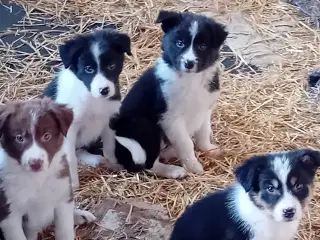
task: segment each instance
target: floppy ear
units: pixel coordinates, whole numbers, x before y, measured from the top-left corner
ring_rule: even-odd
[[[73,112],[74,111],[66,106],[67,105],[62,104],[52,103],[50,107],[49,111],[54,117],[60,129],[60,131],[65,137],[73,121],[74,116]]]
[[[177,12],[169,11],[160,11],[158,17],[156,21],[156,23],[161,23],[162,30],[166,33],[170,30],[176,26],[181,22],[182,18],[182,17],[181,13]]]
[[[81,41],[78,39],[71,39],[64,44],[59,46],[59,51],[60,57],[63,63],[65,68],[69,68],[72,62],[72,61],[77,53],[83,46],[82,41]]]
[[[313,150],[309,149],[300,149],[302,150],[298,150],[299,155],[299,160],[302,164],[304,166],[310,169],[314,172],[320,167],[320,152],[318,151]]]
[[[235,175],[238,182],[242,185],[246,192],[250,191],[254,186],[260,171],[260,169],[262,166],[262,161],[266,161],[267,160],[265,156],[254,156],[245,162],[239,167],[235,170]]]
[[[210,20],[207,24],[209,29],[210,29],[213,40],[213,47],[216,48],[220,48],[220,47],[224,42],[226,39],[228,35],[228,32],[224,29],[227,27],[214,21]]]
[[[119,33],[118,32],[117,36],[114,41],[114,44],[116,48],[117,51],[121,53],[128,53],[126,54],[130,56],[132,55],[131,50],[131,41],[129,36],[125,34]]]

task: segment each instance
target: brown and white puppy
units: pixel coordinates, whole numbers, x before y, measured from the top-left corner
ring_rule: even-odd
[[[75,236],[73,226],[96,219],[92,214],[86,211],[74,210],[74,202],[69,165],[69,157],[74,149],[70,147],[65,137],[73,119],[73,111],[46,98],[41,100],[17,101],[0,106],[0,129],[1,139],[0,160],[0,227],[3,233],[3,238],[7,240],[36,240],[38,232],[52,223],[56,226],[55,238],[59,240],[73,240]]]

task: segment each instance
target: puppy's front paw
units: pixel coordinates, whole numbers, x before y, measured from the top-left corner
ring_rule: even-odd
[[[83,210],[77,209],[75,209],[74,212],[74,224],[77,225],[81,225],[83,224],[92,222],[96,220],[96,218],[91,212]]]
[[[169,173],[168,174],[169,176],[167,177],[174,179],[180,179],[185,177],[186,176],[186,172],[184,168],[182,167],[172,165]]]
[[[185,169],[186,167],[187,171],[192,172],[190,173],[201,174],[205,171],[204,170],[201,164],[197,159],[195,156],[191,161],[191,159],[189,160],[184,161]]]

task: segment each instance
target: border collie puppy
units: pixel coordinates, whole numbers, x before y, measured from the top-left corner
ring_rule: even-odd
[[[121,99],[119,83],[119,76],[123,68],[124,60],[124,52],[131,56],[130,39],[126,34],[120,33],[114,30],[101,30],[90,34],[80,35],[68,41],[63,45],[59,47],[59,52],[64,66],[56,78],[48,85],[43,94],[53,99],[58,103],[66,104],[73,109],[74,115],[74,119],[67,136],[68,140],[78,149],[77,156],[80,161],[95,166],[101,163],[106,163],[105,159],[100,155],[93,155],[82,148],[88,147],[101,137],[103,144],[103,152],[105,157],[110,161],[115,163],[114,152],[114,133],[109,127],[109,121],[111,116],[118,112],[121,103]]]
[[[235,185],[222,191],[218,191],[197,202],[186,210],[176,223],[170,240],[194,240],[194,239],[205,240],[293,240],[297,232],[299,223],[312,195],[313,183],[316,171],[320,165],[320,152],[308,149],[274,153],[253,157],[247,161],[235,171],[237,182]]]
[[[54,222],[56,229],[55,239],[64,240],[74,240],[74,225],[95,220],[94,216],[89,212],[74,209],[73,190],[71,184],[71,174],[69,165],[70,157],[74,151],[74,147],[70,146],[65,137],[73,119],[73,111],[63,105],[59,105],[46,98],[27,101],[12,102],[0,107],[0,128],[1,138],[0,161],[0,227],[2,231],[0,239],[11,240],[36,240],[38,232]]]
[[[158,176],[169,178],[179,178],[185,175],[184,169],[178,166],[164,164],[159,162],[159,157],[161,148],[162,132],[161,127],[156,122],[143,118],[134,118],[123,116],[121,114],[121,107],[120,109],[120,113],[113,117],[110,121],[110,128],[115,131],[115,156],[119,164],[125,169],[130,172],[138,172],[144,170],[148,170],[154,173]]]
[[[128,117],[139,117],[146,118],[160,124],[166,138],[173,148],[165,149],[161,156],[168,159],[176,156],[181,159],[187,170],[194,173],[204,172],[202,166],[198,161],[195,155],[192,137],[194,137],[199,150],[206,151],[218,148],[211,143],[211,117],[212,109],[218,99],[219,93],[218,59],[219,50],[227,36],[224,26],[207,17],[187,12],[182,13],[165,11],[160,11],[156,22],[161,23],[164,34],[162,45],[163,52],[154,67],[146,71],[129,92],[122,104],[121,111]]]

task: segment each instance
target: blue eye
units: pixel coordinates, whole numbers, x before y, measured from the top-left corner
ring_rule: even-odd
[[[274,186],[273,185],[269,185],[268,187],[267,185],[267,190],[269,193],[273,193],[274,191]]]
[[[182,48],[184,47],[184,45],[183,41],[179,40],[177,40],[176,45],[177,47]]]
[[[84,70],[87,74],[91,74],[94,73],[94,69],[90,66],[86,66],[84,69]]]

